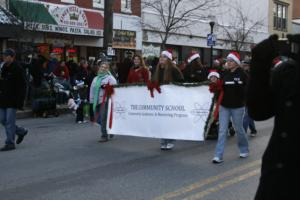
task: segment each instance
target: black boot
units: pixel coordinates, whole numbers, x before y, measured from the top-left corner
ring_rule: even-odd
[[[7,144],[2,148],[1,147],[0,151],[10,151],[15,149],[15,145],[13,144]]]

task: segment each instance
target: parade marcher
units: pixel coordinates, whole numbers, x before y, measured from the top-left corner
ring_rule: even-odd
[[[93,111],[95,114],[95,120],[97,120],[101,126],[101,130],[102,134],[101,138],[98,142],[107,142],[109,139],[109,135],[108,137],[106,126],[107,122],[108,100],[108,98],[104,98],[107,96],[106,91],[107,88],[113,85],[116,85],[117,83],[116,79],[114,78],[110,72],[110,67],[108,63],[101,63],[98,75],[94,78],[90,88],[90,101],[93,105]],[[98,114],[98,119],[97,117]]]
[[[143,58],[141,56],[137,55],[136,54],[133,58],[133,65],[130,70],[128,75],[127,82],[128,83],[146,83],[148,80],[149,82],[150,73],[144,62]]]
[[[245,130],[246,134],[248,130],[249,127],[250,131],[250,136],[255,137],[257,134],[257,132],[254,120],[249,116],[248,112],[248,108],[246,106],[243,122],[243,126]],[[250,74],[250,64],[251,60],[249,59],[247,59],[242,62],[242,67],[247,75],[248,80],[249,78]]]
[[[179,69],[172,62],[172,52],[168,51],[163,51],[161,54],[158,65],[156,68],[156,71],[153,77],[153,80],[156,81],[161,84],[163,83],[178,82],[182,82],[183,80],[183,76]],[[162,139],[161,142],[161,150],[171,150],[174,146],[174,140],[168,139]]]
[[[240,153],[240,158],[245,158],[249,156],[248,141],[247,136],[243,127],[243,119],[245,108],[245,94],[246,84],[247,78],[245,72],[241,69],[240,65],[241,63],[240,59],[240,55],[236,52],[231,52],[227,57],[227,63],[228,69],[223,73],[221,77],[222,83],[221,87],[215,87],[215,89],[219,89],[220,94],[222,98],[220,102],[219,117],[219,129],[218,140],[216,148],[214,157],[212,161],[215,165],[223,162],[223,157],[226,140],[230,118],[232,118],[233,123],[238,137],[238,145]],[[216,79],[211,79],[212,84],[217,84]]]
[[[16,54],[13,49],[6,49],[3,54],[4,60],[4,64],[0,71],[0,120],[2,124],[5,128],[6,136],[5,146],[0,149],[2,151],[7,151],[15,149],[15,135],[19,136],[16,141],[17,144],[20,144],[23,140],[28,131],[25,129],[16,125],[16,111],[23,108],[24,101],[26,93],[26,84],[25,73],[22,67],[15,61]]]
[[[183,71],[185,82],[193,83],[196,82],[202,82],[207,80],[208,71],[206,67],[205,69],[201,63],[199,53],[193,52],[189,55],[189,56],[187,60],[187,64],[184,70]]]
[[[296,35],[288,35],[289,42],[278,41],[278,36],[274,35],[260,43],[252,50],[252,57],[249,82],[247,103],[250,116],[255,120],[260,121],[275,117],[273,132],[266,150],[263,155],[260,181],[255,200],[272,200],[295,199],[299,195],[297,182],[299,179],[299,167],[297,163],[299,163],[299,124],[300,102],[300,34]],[[272,60],[280,54],[287,54],[289,59],[276,67],[273,67]],[[287,50],[281,46],[288,46]]]

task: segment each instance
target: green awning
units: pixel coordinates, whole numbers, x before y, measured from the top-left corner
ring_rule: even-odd
[[[10,7],[10,11],[21,20],[24,22],[31,22],[47,24],[56,24],[56,22],[50,14],[44,4],[25,1],[19,0],[10,0],[9,3]]]

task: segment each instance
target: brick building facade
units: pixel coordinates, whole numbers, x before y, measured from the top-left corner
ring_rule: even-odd
[[[22,41],[22,50],[29,51],[36,47],[47,57],[52,53],[56,53],[59,60],[67,60],[72,59],[77,61],[81,58],[87,58],[96,59],[101,51],[103,51],[103,32],[105,20],[104,17],[104,0],[38,0],[34,1],[14,0],[10,0],[9,3],[11,12],[24,22],[24,30],[20,35],[19,41]],[[114,22],[113,26],[114,30],[114,42],[113,47],[116,48],[116,56],[118,60],[123,59],[127,51],[141,51],[142,47],[142,31],[140,23],[141,19],[141,0],[115,0],[114,7]],[[16,42],[12,40],[7,43],[12,47],[16,46]]]

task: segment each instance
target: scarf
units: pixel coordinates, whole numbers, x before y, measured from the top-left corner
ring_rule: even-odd
[[[99,73],[97,76],[97,78],[95,86],[93,89],[94,94],[93,105],[93,110],[95,113],[96,109],[98,103],[99,97],[99,93],[101,88],[101,84],[104,79],[108,76],[111,75],[110,72],[105,72],[103,73]]]

